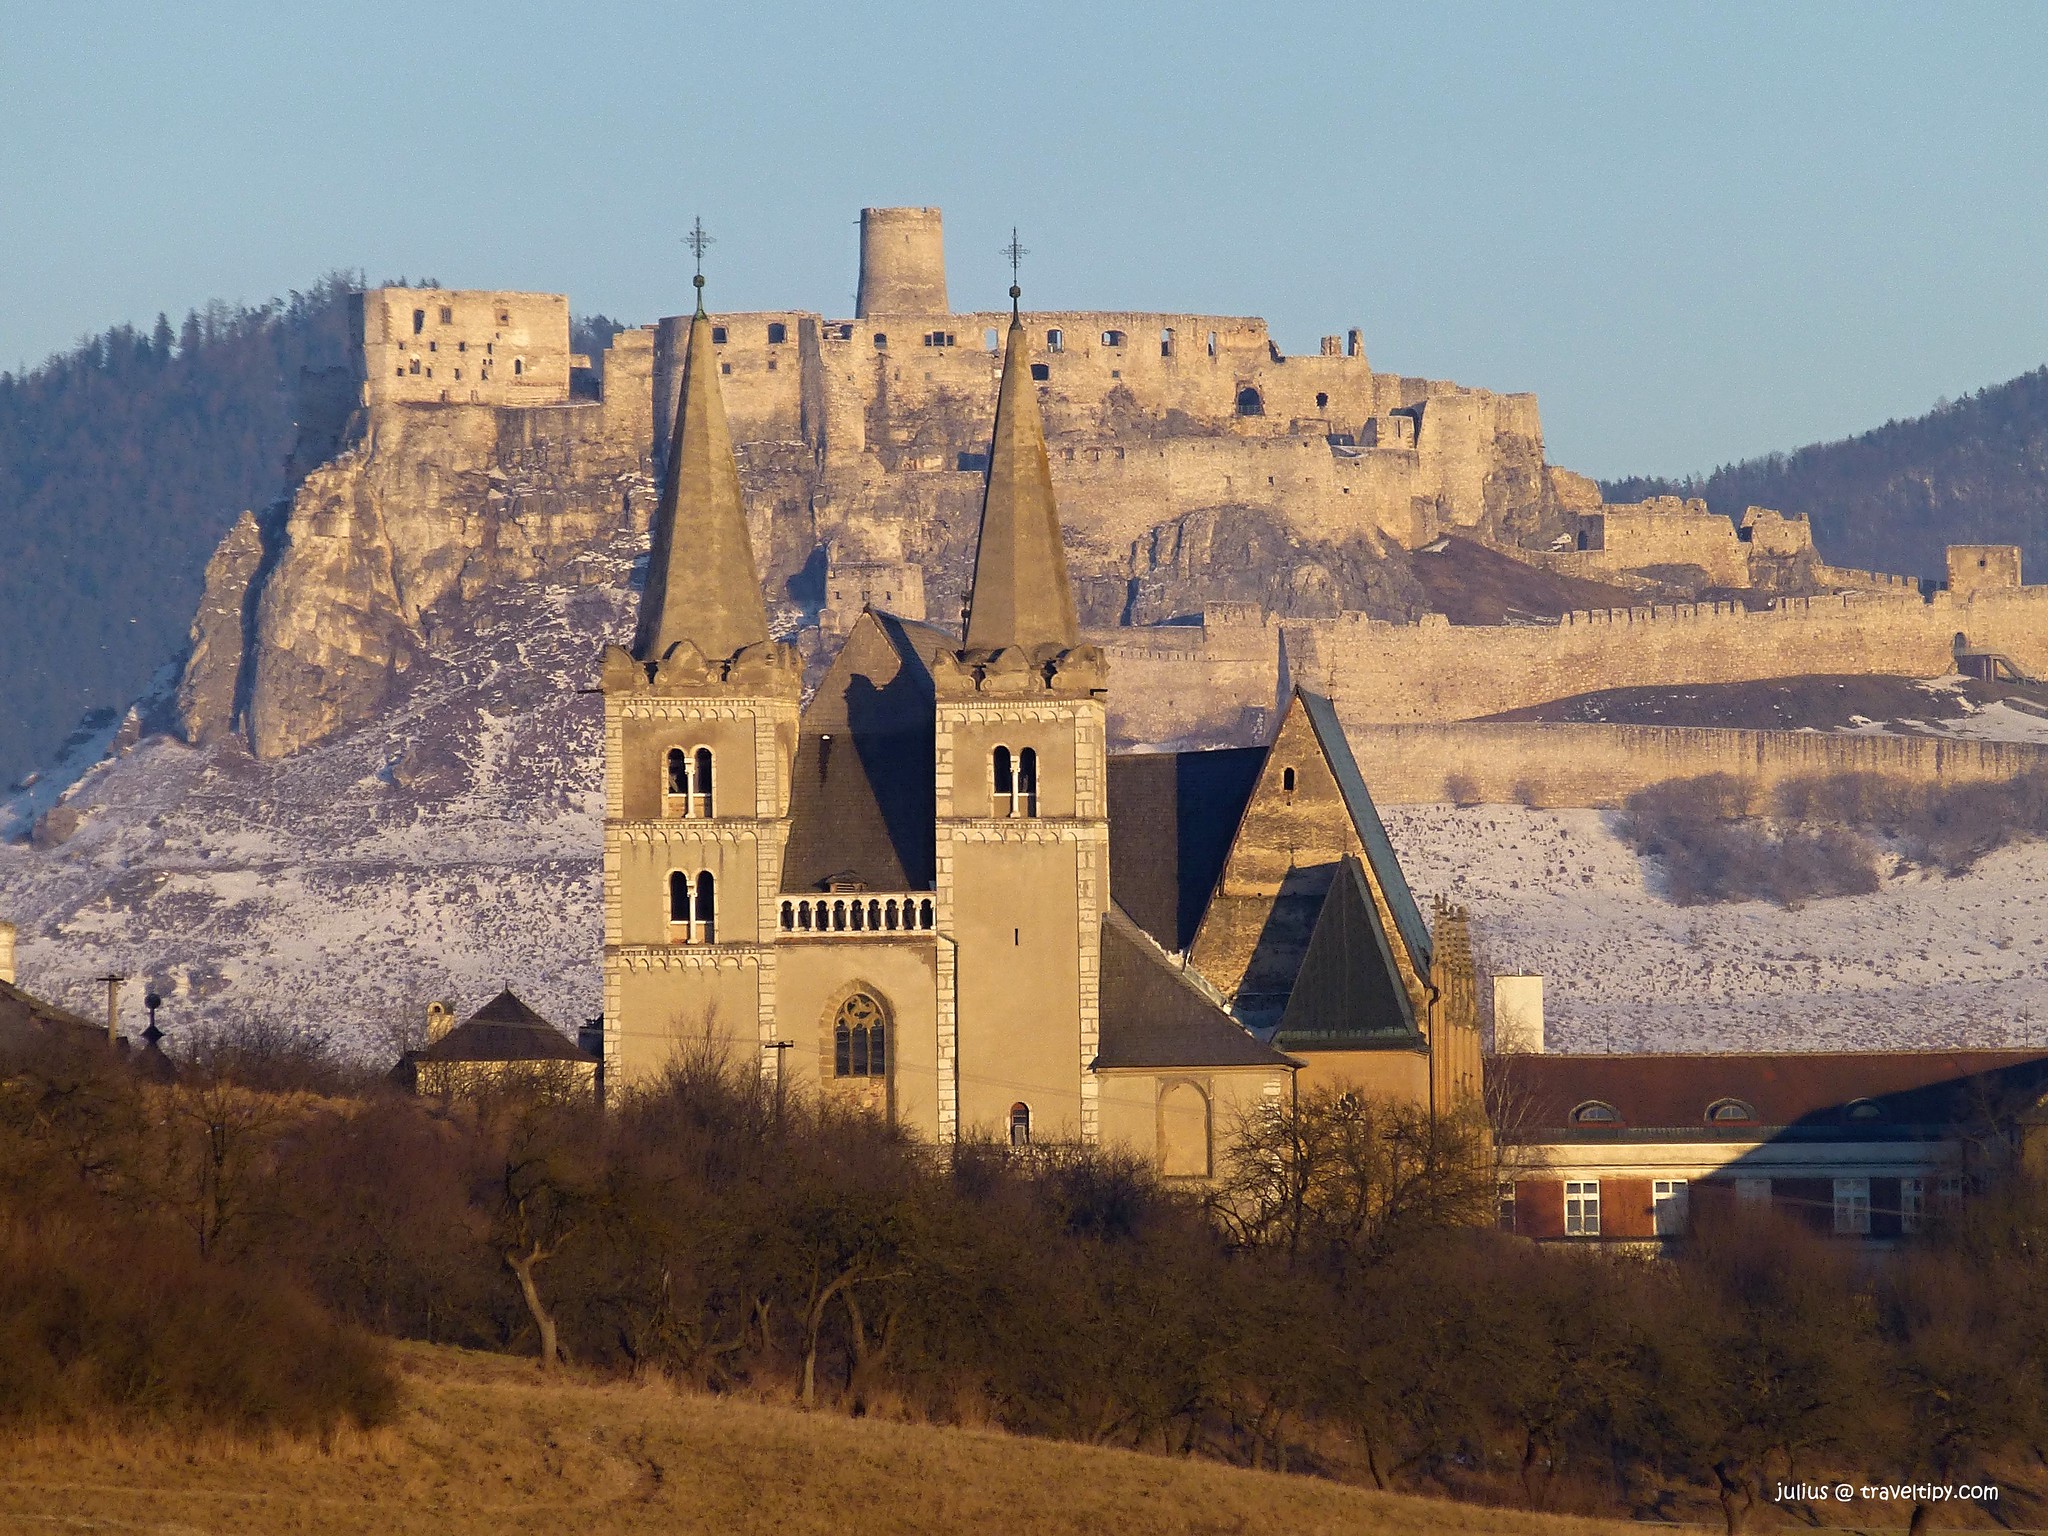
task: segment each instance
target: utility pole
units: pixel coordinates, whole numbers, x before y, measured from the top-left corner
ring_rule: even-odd
[[[769,1049],[774,1050],[776,1064],[774,1078],[775,1102],[775,1118],[778,1133],[783,1126],[785,1105],[785,1074],[786,1052],[794,1047],[795,1041],[779,1039],[769,1042]]]

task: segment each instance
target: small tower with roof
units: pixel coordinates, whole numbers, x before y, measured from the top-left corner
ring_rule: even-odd
[[[952,973],[940,978],[941,1137],[992,1131],[1010,1141],[1095,1140],[1099,1130],[1093,1065],[1099,1050],[1101,925],[1108,898],[1106,664],[1100,648],[1082,642],[1015,283],[963,644],[935,662],[936,875],[941,931],[951,939]]]
[[[601,661],[605,707],[604,1056],[607,1082],[622,1085],[657,1074],[676,1055],[708,1048],[735,1064],[766,1065],[775,1030],[774,909],[787,834],[800,687],[800,661],[792,648],[772,640],[751,545],[703,295],[701,223],[690,237],[700,267],[677,416],[656,517],[638,625],[632,646],[608,645]]]

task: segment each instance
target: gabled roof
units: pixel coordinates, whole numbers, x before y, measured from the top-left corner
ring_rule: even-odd
[[[659,660],[677,642],[689,641],[709,660],[723,661],[769,638],[765,604],[749,538],[736,460],[717,375],[717,363],[700,289],[698,309],[690,325],[682,388],[657,512],[633,656],[642,661]]]
[[[930,890],[935,872],[934,716],[930,656],[958,644],[942,631],[869,610],[860,615],[804,714],[793,768],[790,834],[783,863],[782,890],[789,892],[818,890],[835,876],[849,876],[878,891]]]
[[[34,996],[11,983],[0,982],[0,1050],[17,1050],[55,1042],[106,1043],[106,1027]]]
[[[1275,1044],[1290,1050],[1329,1049],[1420,1048],[1426,1043],[1416,1024],[1412,1004],[1399,978],[1392,950],[1366,883],[1364,868],[1356,856],[1344,856],[1321,908],[1276,1033]]]
[[[458,1026],[411,1057],[421,1063],[558,1061],[596,1065],[597,1059],[522,1002],[507,988]]]
[[[1330,699],[1300,687],[1295,691],[1336,779],[1373,874],[1394,917],[1395,923],[1418,969],[1427,971],[1433,948],[1429,928],[1408,885],[1398,859],[1376,809]]]
[[[1510,1139],[1527,1140],[1559,1135],[1585,1138],[1655,1132],[1705,1136],[1753,1137],[1772,1132],[1875,1136],[1968,1123],[1996,1104],[2011,1108],[2048,1092],[2048,1053],[2023,1050],[1601,1055],[1532,1053],[1495,1056],[1487,1065],[1489,1095],[1501,1102]],[[1621,1118],[1598,1128],[1574,1124],[1571,1112],[1590,1101],[1611,1106]],[[1717,1124],[1708,1120],[1709,1107],[1731,1099],[1755,1111],[1752,1119]],[[1876,1105],[1867,1118],[1848,1113],[1861,1100]]]
[[[1115,755],[1108,760],[1111,894],[1128,916],[1165,949],[1185,952],[1193,941],[1268,749],[1257,747],[1184,752]]]
[[[996,411],[965,638],[966,648],[993,651],[1011,647],[1030,649],[1048,644],[1069,650],[1080,644],[1076,603],[1066,564],[1037,394],[1029,372],[1029,343],[1020,318],[1014,315],[1008,334]]]
[[[1114,903],[1103,919],[1101,934],[1101,1028],[1098,1054],[1093,1065],[1100,1068],[1190,1068],[1244,1066],[1290,1068],[1297,1064],[1255,1037],[1228,1014],[1213,997]]]

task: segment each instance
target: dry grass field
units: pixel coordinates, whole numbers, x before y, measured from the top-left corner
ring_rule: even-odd
[[[1578,1536],[1627,1530],[1623,1523],[1535,1516],[1362,1491],[1315,1480],[964,1430],[920,1427],[565,1378],[544,1382],[525,1361],[410,1346],[400,1351],[406,1382],[404,1405],[393,1426],[322,1449],[160,1441],[0,1443],[0,1532],[203,1532],[482,1536],[774,1531],[779,1536],[859,1536],[887,1532],[1031,1532],[1033,1536],[1268,1531],[1423,1536],[1456,1532]]]

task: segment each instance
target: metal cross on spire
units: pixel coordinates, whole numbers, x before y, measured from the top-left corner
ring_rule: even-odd
[[[1018,314],[1018,302],[1021,296],[1021,290],[1018,279],[1022,259],[1030,253],[1021,244],[1017,230],[1013,225],[1012,239],[999,253],[1009,260],[1014,278],[1009,292],[1013,302],[1013,317]]]
[[[704,253],[710,245],[716,243],[714,238],[704,231],[700,215],[694,219],[690,233],[684,237],[684,243],[692,251],[695,261],[694,287],[697,291],[697,311],[700,315],[704,312],[702,292],[705,285],[702,267]]]

